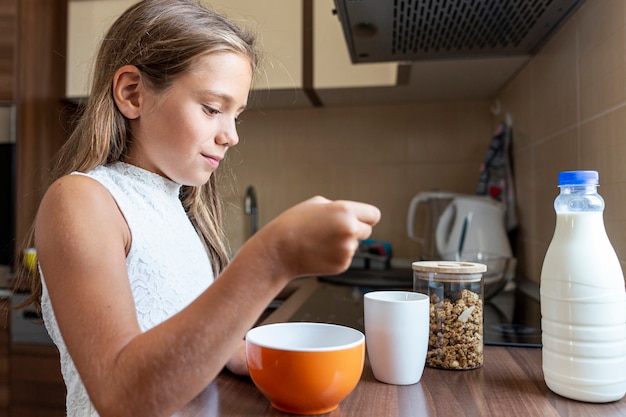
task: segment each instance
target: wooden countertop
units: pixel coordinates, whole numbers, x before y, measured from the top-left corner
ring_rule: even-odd
[[[541,349],[535,348],[485,346],[485,365],[479,369],[468,371],[451,371],[426,368],[419,384],[407,386],[397,386],[380,383],[375,379],[367,362],[360,382],[352,393],[328,416],[374,416],[378,417],[407,416],[429,417],[468,416],[520,417],[539,416],[621,417],[626,416],[626,399],[609,404],[591,404],[569,400],[552,393],[544,383],[541,368]],[[236,377],[224,372],[210,388],[210,398],[220,400],[216,406],[216,416],[284,416],[285,414],[272,408],[268,401],[260,393],[249,379]]]
[[[375,380],[367,359],[361,380],[353,392],[340,404],[339,408],[327,415],[334,417],[345,416],[403,416],[438,417],[459,416],[515,416],[626,417],[626,397],[617,402],[602,404],[583,403],[563,398],[551,392],[544,382],[541,367],[541,348],[485,346],[485,365],[477,370],[463,371],[454,371],[426,368],[419,384],[407,386],[386,385]],[[192,416],[282,416],[287,415],[272,408],[269,402],[256,388],[249,378],[236,377],[225,370],[205,391],[197,400],[198,412]],[[274,322],[288,319],[295,310],[316,288],[316,280],[303,279],[287,291],[288,297],[281,307],[263,322]]]

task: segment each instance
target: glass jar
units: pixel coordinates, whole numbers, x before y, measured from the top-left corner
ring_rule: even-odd
[[[483,272],[487,271],[486,265],[478,263],[445,261],[424,261],[412,263],[414,290],[430,296],[430,310],[429,341],[426,365],[430,367],[454,370],[464,370],[477,368],[483,365]]]

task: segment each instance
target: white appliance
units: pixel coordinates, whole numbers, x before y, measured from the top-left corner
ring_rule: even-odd
[[[503,205],[490,197],[446,192],[424,192],[417,195],[412,199],[408,210],[407,225],[409,237],[422,244],[422,259],[443,260],[465,259],[464,254],[487,254],[491,257],[512,257],[512,252],[505,226],[505,210]]]

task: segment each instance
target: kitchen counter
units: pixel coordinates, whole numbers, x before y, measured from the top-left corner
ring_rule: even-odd
[[[614,403],[592,404],[569,400],[552,393],[544,383],[541,367],[541,349],[536,347],[485,346],[485,365],[477,370],[463,371],[451,371],[426,368],[420,383],[408,386],[397,386],[384,384],[375,380],[367,360],[361,380],[353,392],[328,416],[525,416],[571,416],[626,417],[626,398]],[[280,416],[285,414],[274,409],[256,388],[249,378],[237,377],[225,370],[197,399],[198,413],[192,416]],[[285,301],[271,314],[264,319],[263,323],[287,321],[321,284],[316,278],[306,278],[296,281],[285,293]]]
[[[607,404],[588,404],[565,399],[549,391],[544,382],[541,371],[541,350],[536,348],[486,346],[485,351],[485,363],[482,368],[470,371],[449,371],[426,368],[420,383],[409,386],[396,386],[384,384],[375,380],[370,367],[366,364],[361,380],[354,391],[328,416],[387,416],[498,416],[537,416],[548,417],[552,416],[619,417],[626,416],[626,400]],[[222,373],[206,393],[208,399],[219,401],[212,408],[217,416],[280,416],[285,414],[274,409],[249,380]]]

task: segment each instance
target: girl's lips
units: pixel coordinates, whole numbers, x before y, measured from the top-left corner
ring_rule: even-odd
[[[209,155],[202,154],[202,155],[207,161],[211,166],[211,167],[215,169],[219,167],[220,162],[223,158],[221,157]]]

